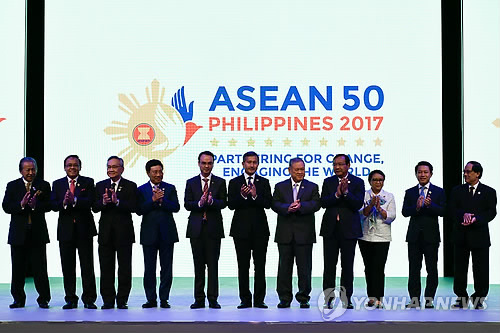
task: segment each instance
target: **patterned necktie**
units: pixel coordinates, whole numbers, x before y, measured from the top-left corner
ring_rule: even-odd
[[[248,178],[248,185],[251,189],[253,185],[252,180],[252,178],[254,177],[250,176]]]
[[[428,187],[421,187],[420,196],[424,197],[424,199],[421,204],[420,208],[422,208],[424,206],[425,196],[426,198],[425,193],[425,189]]]
[[[26,191],[29,192],[30,192],[31,188],[31,183],[27,182],[26,185]],[[31,225],[32,223],[31,214],[31,210],[28,214],[28,224]]]
[[[204,183],[203,192],[204,193],[206,193],[208,190],[208,178],[203,178]],[[207,216],[206,209],[203,213],[203,221],[207,221]]]
[[[116,190],[116,183],[113,182],[111,185],[111,190],[114,191]]]
[[[75,192],[75,180],[73,179],[71,179],[70,184],[70,191],[74,196]]]

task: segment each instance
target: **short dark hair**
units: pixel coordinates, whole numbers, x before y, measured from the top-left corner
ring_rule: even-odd
[[[425,166],[429,167],[431,173],[433,173],[433,167],[431,163],[426,161],[420,161],[415,167],[415,174],[417,174],[417,171],[419,166]]]
[[[121,165],[119,166],[124,167],[124,163],[123,159],[117,156],[113,155],[114,156],[110,156],[107,160],[108,163],[111,159],[117,159],[119,160]]]
[[[293,166],[291,165],[298,162],[302,162],[305,166],[304,160],[302,158],[296,157],[291,159],[290,159],[289,163],[289,167]]]
[[[152,159],[148,161],[145,166],[146,172],[149,173],[152,167],[160,165],[162,169],[164,168],[162,162],[156,159]]]
[[[385,177],[386,178],[384,173],[380,170],[373,170],[369,173],[368,180],[370,183],[372,179],[374,174],[379,174],[383,176],[383,177],[385,181]]]
[[[80,158],[79,159],[78,155],[68,155],[64,160],[64,168],[66,165],[66,161],[71,158],[77,159],[79,164],[80,169],[82,165]]]
[[[31,157],[24,157],[20,160],[19,165],[19,171],[21,172],[23,168],[23,163],[28,163],[30,162],[34,164],[35,171],[37,172],[37,163],[35,159]]]
[[[348,155],[346,154],[337,154],[335,155],[333,160],[334,160],[339,157],[344,157],[345,161],[346,164],[349,165],[350,165],[350,159]]]
[[[253,151],[250,151],[246,152],[243,156],[243,162],[245,161],[247,157],[257,156],[255,157],[257,157],[257,161],[259,162],[259,158],[258,154]]]
[[[215,160],[215,156],[212,152],[208,151],[204,151],[200,153],[199,153],[198,157],[198,161],[199,163],[202,155],[206,155],[211,156],[213,160]]]
[[[466,164],[472,164],[472,171],[473,171],[480,174],[479,175],[478,178],[480,179],[482,176],[483,172],[483,168],[479,162],[475,161],[470,161]]]

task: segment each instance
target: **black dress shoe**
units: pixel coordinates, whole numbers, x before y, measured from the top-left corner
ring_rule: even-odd
[[[49,305],[47,301],[41,301],[43,302],[39,302],[39,307],[43,309],[48,309],[49,307]]]
[[[221,309],[221,305],[216,301],[209,301],[209,308],[216,309]]]
[[[14,301],[13,303],[9,305],[9,308],[12,309],[19,308],[23,308],[25,307],[25,303],[18,302]]]
[[[250,302],[242,302],[236,307],[239,309],[250,308],[252,307],[252,303]]]
[[[300,308],[302,309],[306,309],[310,308],[310,306],[309,302],[300,302]]]
[[[483,310],[484,308],[484,307],[483,303],[479,302],[478,301],[474,307],[474,309],[479,310]]]
[[[425,304],[425,309],[434,309],[434,305],[432,301],[426,301]]]
[[[277,308],[290,308],[291,304],[291,302],[287,301],[280,301],[280,302],[277,306]]]
[[[119,303],[121,304],[117,304],[117,308],[120,309],[128,309],[128,307],[127,303]]]
[[[374,307],[376,305],[376,301],[374,299],[370,299],[367,304],[368,307]]]
[[[147,301],[146,303],[142,304],[142,308],[153,308],[157,307],[157,301]]]
[[[405,305],[405,308],[409,309],[412,308],[419,308],[421,307],[420,302],[416,301],[418,302],[411,302]]]
[[[193,309],[205,308],[205,303],[203,302],[199,302],[195,301],[194,303],[190,305],[190,308]]]
[[[104,303],[101,307],[101,309],[105,310],[108,309],[112,309],[114,308],[114,304],[112,303]]]
[[[161,308],[171,308],[171,306],[168,301],[169,300],[161,300],[160,305]]]
[[[268,305],[263,302],[257,302],[259,303],[254,303],[254,307],[256,308],[267,309],[268,307]]]
[[[97,309],[97,305],[96,307],[95,303],[91,303],[93,302],[89,303],[84,303],[84,308],[87,309]]]
[[[349,301],[350,302],[343,303],[343,308],[348,309],[354,309],[353,304]]]
[[[78,304],[75,302],[68,302],[64,305],[63,305],[62,309],[64,309],[64,310],[77,308]]]

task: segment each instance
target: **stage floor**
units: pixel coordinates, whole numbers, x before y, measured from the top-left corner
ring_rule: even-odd
[[[12,302],[8,284],[0,284],[0,322],[114,322],[159,323],[163,322],[180,323],[205,323],[209,322],[228,323],[280,323],[293,322],[297,323],[352,322],[399,322],[500,323],[500,285],[491,285],[485,310],[463,309],[450,309],[450,305],[454,303],[455,298],[452,291],[452,278],[441,278],[435,302],[436,309],[405,309],[404,305],[408,302],[406,278],[386,278],[386,301],[384,309],[365,308],[366,299],[364,278],[355,278],[353,301],[355,309],[346,311],[339,306],[332,310],[326,310],[322,308],[323,301],[321,293],[321,278],[313,278],[313,290],[311,294],[311,309],[301,309],[295,300],[290,309],[277,309],[278,298],[275,289],[276,278],[268,278],[266,302],[270,309],[249,308],[240,310],[235,307],[239,304],[237,278],[220,278],[220,295],[219,299],[222,309],[213,309],[207,308],[192,310],[188,307],[193,301],[193,278],[174,278],[170,300],[171,309],[142,309],[141,305],[146,301],[142,285],[142,278],[134,278],[128,310],[92,310],[84,309],[80,302],[78,309],[64,310],[60,309],[64,303],[64,295],[61,278],[51,278],[51,286],[52,298],[49,309],[40,309],[35,301],[37,296],[31,279],[27,279],[26,289],[27,293],[26,307],[19,309],[9,309],[8,305]],[[99,296],[96,305],[102,304]],[[318,308],[318,299],[322,305]],[[77,290],[81,292],[80,283]]]

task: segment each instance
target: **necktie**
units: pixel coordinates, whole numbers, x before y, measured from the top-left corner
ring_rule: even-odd
[[[251,188],[253,186],[252,179],[254,177],[250,176],[248,178],[248,186]]]
[[[28,214],[28,224],[31,225],[32,223],[31,214],[31,210]],[[30,192],[31,187],[31,183],[27,182],[29,183],[26,183],[26,191],[29,192]]]
[[[113,182],[111,185],[111,190],[114,191],[115,191],[116,187],[116,183]]]
[[[206,193],[208,190],[208,178],[203,178],[204,183],[203,192],[204,193]],[[207,218],[206,209],[203,213],[203,221],[207,221]]]
[[[421,187],[420,196],[424,197],[424,201],[425,200],[425,191],[426,187]],[[424,202],[423,200],[420,207],[420,208],[424,206]]]
[[[75,180],[73,179],[71,179],[70,184],[70,191],[74,196],[75,192]]]
[[[298,191],[297,186],[298,188],[298,184],[296,182],[293,186],[293,200],[296,201],[297,199]]]
[[[474,196],[474,188],[475,187],[471,186],[469,188],[469,197],[473,198],[472,197]]]

